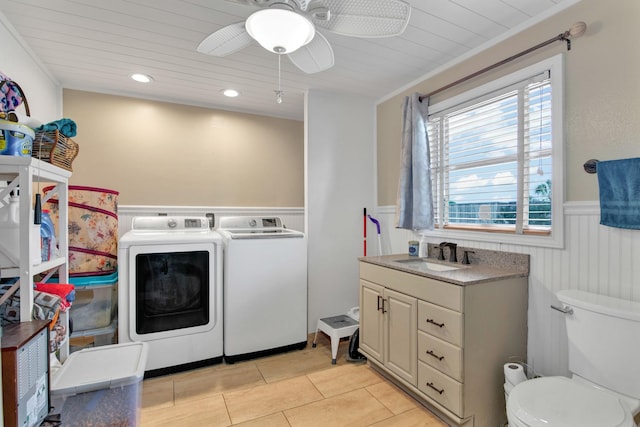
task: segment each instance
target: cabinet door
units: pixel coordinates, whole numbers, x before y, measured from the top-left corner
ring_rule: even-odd
[[[383,287],[360,279],[360,318],[359,347],[370,357],[375,359],[382,363],[383,361],[383,322],[384,320],[382,311],[383,297]]]
[[[385,347],[385,366],[393,372],[413,385],[417,385],[417,299],[385,288],[384,295],[385,325],[384,329]]]

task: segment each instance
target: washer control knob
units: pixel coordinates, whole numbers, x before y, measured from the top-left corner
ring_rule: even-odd
[[[167,224],[170,229],[173,229],[177,227],[177,221],[175,219],[171,218],[172,219],[169,219]]]
[[[257,225],[257,221],[255,219],[251,219],[249,222],[249,225],[252,227],[256,227]]]

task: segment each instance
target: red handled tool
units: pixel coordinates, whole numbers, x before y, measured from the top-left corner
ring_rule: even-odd
[[[366,242],[367,236],[367,211],[365,207],[364,209],[363,222],[363,244],[364,248],[363,252],[365,257],[367,254],[367,240]]]

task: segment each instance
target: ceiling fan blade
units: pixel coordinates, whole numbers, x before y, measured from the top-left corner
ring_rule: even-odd
[[[287,6],[291,6],[300,10],[305,11],[310,1],[311,0],[226,0],[226,1],[240,4],[262,8],[268,8],[275,4],[279,4]]]
[[[334,64],[334,56],[332,48],[326,38],[317,31],[312,41],[306,45],[287,55],[293,64],[304,72],[310,74],[316,73],[331,68]]]
[[[207,37],[201,42],[197,48],[198,52],[220,57],[226,56],[246,47],[251,44],[253,40],[247,32],[245,28],[245,21],[229,25],[218,30]]]
[[[403,33],[408,23],[411,12],[410,4],[402,0],[360,0],[356,2],[351,0],[313,0],[308,8],[312,21],[316,26],[341,35],[370,38],[395,36]],[[327,8],[330,12],[327,20],[324,12]],[[314,9],[321,12],[314,16]]]
[[[225,0],[228,2],[240,4],[245,5],[250,5],[250,6],[254,5],[254,1],[250,0]]]

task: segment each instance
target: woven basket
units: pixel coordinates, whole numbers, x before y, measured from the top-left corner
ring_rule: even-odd
[[[79,145],[70,138],[65,136],[57,130],[51,131],[37,131],[32,146],[32,157],[37,158],[44,161],[67,170],[72,171],[72,163],[78,154],[79,150]]]

